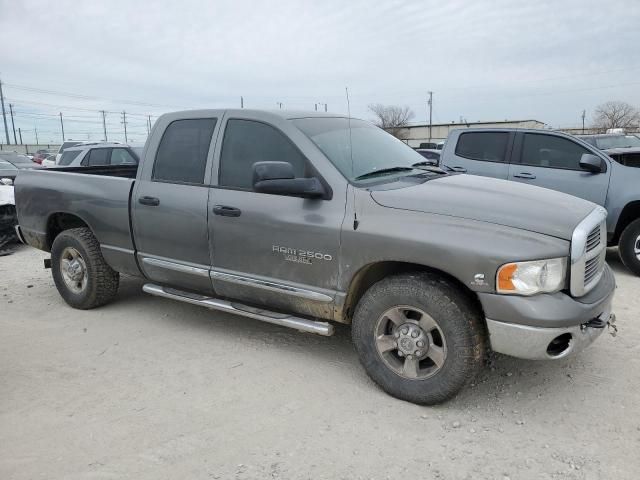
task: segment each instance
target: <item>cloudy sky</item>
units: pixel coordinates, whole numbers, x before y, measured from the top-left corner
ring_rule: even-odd
[[[345,86],[349,87],[352,115],[371,119],[366,106],[372,103],[409,105],[415,113],[414,122],[427,121],[427,91],[434,91],[434,123],[440,122],[536,118],[554,127],[577,126],[585,109],[588,123],[597,104],[610,100],[623,100],[640,107],[640,2],[636,0],[599,2],[548,0],[526,1],[378,1],[342,0],[300,1],[190,0],[46,2],[0,0],[0,74],[7,103],[14,104],[16,128],[22,128],[24,141],[33,142],[36,127],[42,141],[60,141],[59,121],[53,115],[64,113],[66,137],[99,139],[102,128],[100,110],[105,110],[110,140],[123,138],[120,112],[126,109],[130,137],[143,142],[146,135],[146,116],[183,108],[238,107],[243,95],[245,107],[273,109],[282,101],[284,108],[313,110],[315,103],[327,103],[329,111],[346,113]]]

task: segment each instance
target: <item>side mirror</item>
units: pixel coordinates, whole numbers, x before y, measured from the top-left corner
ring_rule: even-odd
[[[596,155],[592,154],[583,154],[579,162],[580,167],[584,170],[588,171],[592,173],[601,173],[603,170],[603,162],[601,158]]]
[[[296,178],[291,164],[287,162],[256,162],[253,166],[253,188],[255,192],[291,196],[295,196],[305,198],[320,198],[324,197],[326,193],[324,187],[318,178]]]

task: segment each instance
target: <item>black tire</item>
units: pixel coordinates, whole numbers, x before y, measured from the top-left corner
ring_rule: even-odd
[[[623,231],[620,237],[619,244],[619,255],[624,265],[632,272],[636,275],[640,276],[640,260],[638,251],[640,251],[640,219],[636,219],[627,226]]]
[[[418,404],[430,405],[444,402],[453,396],[482,369],[485,352],[486,327],[480,311],[458,286],[440,277],[420,272],[388,277],[375,284],[363,295],[356,309],[352,326],[352,338],[362,364],[367,373],[381,388],[394,397]],[[428,378],[407,379],[392,369],[379,351],[376,342],[380,320],[388,310],[400,306],[410,306],[426,312],[438,325],[446,344],[446,355],[441,367]],[[391,351],[391,355],[397,355],[397,351]]]
[[[53,279],[60,294],[67,304],[78,309],[90,309],[101,306],[113,300],[117,292],[119,284],[119,273],[113,270],[104,260],[97,240],[88,228],[75,228],[61,232],[54,240],[51,251]],[[84,287],[78,292],[72,290],[63,277],[61,262],[63,253],[68,248],[75,249],[81,256],[86,266],[86,278]]]
[[[19,241],[14,228],[17,224],[17,220],[15,206],[11,205],[0,206],[0,252],[1,252],[12,243]]]

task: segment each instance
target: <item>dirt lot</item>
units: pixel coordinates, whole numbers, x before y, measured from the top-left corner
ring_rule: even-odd
[[[390,398],[369,381],[360,367],[345,327],[332,338],[319,337],[145,295],[137,279],[124,278],[117,302],[87,313],[67,307],[58,295],[49,272],[41,267],[45,253],[22,247],[14,254],[0,259],[0,479],[106,479],[315,478],[558,479],[631,479],[640,476],[640,279],[627,274],[612,251],[609,256],[619,284],[615,305],[620,331],[618,338],[606,335],[576,358],[555,362],[524,362],[500,356],[473,384],[452,401],[439,407],[420,407]]]

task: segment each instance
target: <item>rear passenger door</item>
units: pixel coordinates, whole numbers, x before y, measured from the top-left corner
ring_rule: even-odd
[[[187,114],[181,113],[179,119],[165,116],[158,120],[148,144],[131,200],[134,238],[140,267],[148,278],[160,284],[203,293],[213,293],[209,272],[212,262],[210,254],[207,223],[210,170],[218,118],[203,118],[196,112],[192,112],[193,118],[184,118]]]
[[[513,133],[505,131],[473,131],[471,132],[461,132],[454,141],[455,145],[450,147],[455,151],[451,154],[446,156],[443,163],[452,170],[456,172],[465,173],[503,179],[507,179],[509,170],[508,163],[513,140]]]
[[[542,132],[537,132],[518,133],[514,147],[514,153],[509,172],[510,180],[556,190],[589,200],[600,205],[604,205],[608,188],[610,169],[607,161],[603,159],[606,170],[601,173],[591,173],[580,168],[579,162],[583,154],[598,154],[575,141],[566,137]]]

